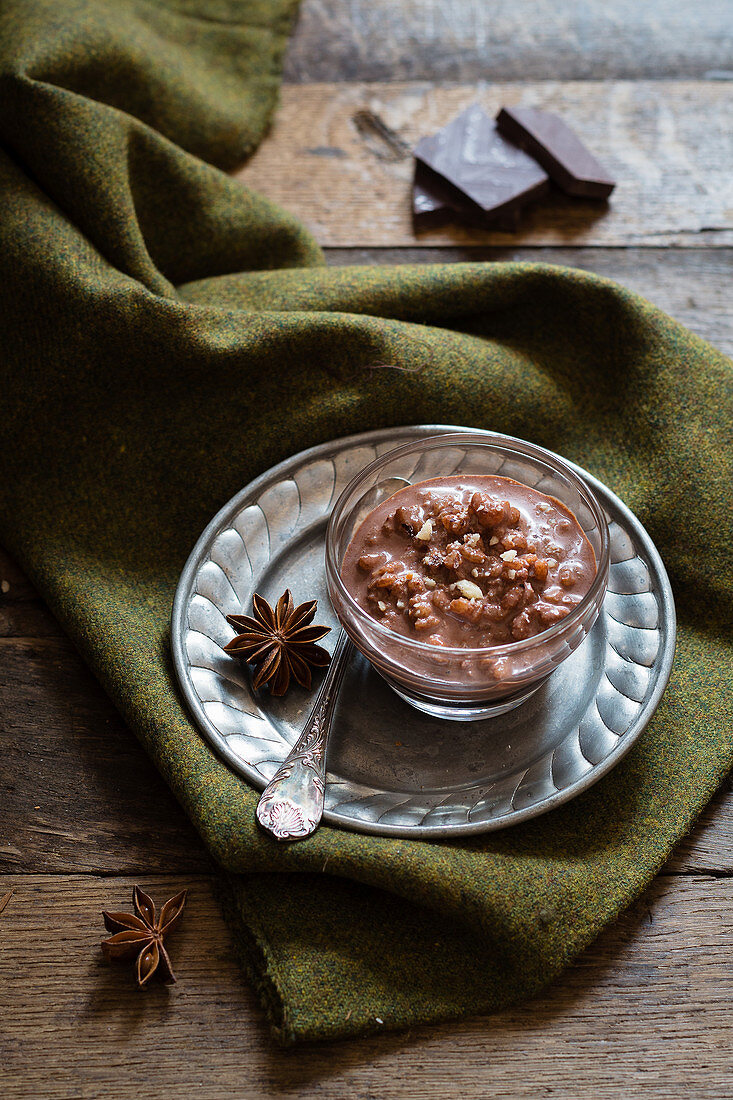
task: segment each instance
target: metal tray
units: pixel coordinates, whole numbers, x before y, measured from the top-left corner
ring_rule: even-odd
[[[600,779],[628,752],[648,723],[667,684],[673,660],[676,630],[673,598],[666,571],[648,534],[627,507],[595,478],[575,467],[592,487],[608,515],[611,537],[610,580],[602,612],[591,634],[530,700],[507,715],[465,725],[426,717],[399,699],[362,657],[357,656],[347,672],[338,702],[329,752],[325,822],[366,833],[419,838],[445,838],[494,830],[537,816],[574,797]],[[427,425],[375,431],[336,440],[297,454],[255,479],[222,508],[199,538],[179,580],[172,614],[172,650],[176,674],[193,717],[205,737],[234,770],[262,790],[292,747],[314,698],[295,685],[282,700],[251,692],[249,669],[221,651],[233,635],[224,615],[250,610],[253,590],[273,601],[289,586],[296,601],[319,598],[318,622],[337,626],[326,592],[323,558],[325,530],[333,503],[354,474],[382,453],[419,436],[472,429]],[[336,630],[323,643],[332,648]]]

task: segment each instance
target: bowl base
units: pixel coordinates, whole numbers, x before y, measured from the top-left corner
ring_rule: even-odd
[[[546,680],[547,676],[516,693],[491,700],[476,701],[469,703],[460,701],[436,700],[413,691],[380,672],[383,678],[397,695],[410,705],[420,711],[434,717],[460,722],[471,722],[499,716],[515,709],[535,694]]]

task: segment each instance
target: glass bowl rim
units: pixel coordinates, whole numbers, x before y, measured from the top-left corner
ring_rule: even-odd
[[[341,492],[332,510],[326,532],[325,549],[327,579],[334,584],[340,596],[356,619],[389,641],[397,640],[408,650],[437,657],[475,660],[508,656],[527,652],[571,631],[592,605],[601,589],[606,587],[610,557],[610,541],[606,517],[591,487],[561,456],[536,444],[502,433],[486,431],[481,433],[455,432],[423,437],[401,445],[377,457],[353,477]],[[361,479],[366,479],[376,469],[404,453],[435,447],[454,446],[461,443],[476,444],[490,447],[494,444],[515,451],[524,457],[535,458],[561,472],[579,492],[596,520],[601,536],[601,552],[592,584],[577,606],[564,618],[540,633],[529,638],[494,646],[476,647],[438,647],[402,635],[383,625],[360,606],[348,590],[342,579],[334,548],[334,528],[345,500]]]

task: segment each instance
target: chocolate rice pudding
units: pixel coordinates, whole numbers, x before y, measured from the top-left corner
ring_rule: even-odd
[[[355,533],[345,553],[341,573],[344,584],[359,606],[395,633],[436,646],[483,648],[515,642],[538,635],[568,615],[590,588],[597,569],[594,551],[572,512],[558,500],[503,476],[456,475],[423,481],[400,490],[369,513]]]

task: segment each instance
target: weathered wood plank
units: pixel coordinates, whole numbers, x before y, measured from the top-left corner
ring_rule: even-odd
[[[14,601],[5,600],[0,596],[0,639],[10,637],[34,638],[59,636],[61,631],[57,622],[38,599],[32,598]]]
[[[10,554],[0,546],[0,601],[5,603],[35,598],[36,594],[32,585]]]
[[[328,249],[326,254],[329,265],[497,261],[547,262],[589,270],[627,286],[652,302],[728,355],[733,357],[733,311],[730,304],[730,287],[733,274],[733,251],[729,249],[698,249],[672,250],[652,248],[625,249],[619,248],[587,248],[573,249],[551,248],[467,248]]]
[[[609,0],[605,3],[567,0],[560,6],[552,0],[523,0],[488,4],[483,0],[303,0],[299,21],[286,58],[285,79],[295,82],[422,79],[461,82],[555,79],[561,73],[564,79],[702,78],[708,70],[730,69],[731,12],[727,0],[712,0],[695,6],[682,0]]]
[[[691,833],[680,842],[664,867],[664,872],[681,874],[707,873],[733,875],[733,775],[729,774],[715,796],[704,810]],[[733,909],[730,915],[733,922]]]
[[[80,1097],[195,1094],[205,1100],[238,1096],[369,1100],[374,1097],[444,1100],[447,1095],[471,1099],[491,1095],[506,1100],[551,1095],[575,1100],[639,1096],[659,1100],[682,1095],[717,1100],[726,1095],[733,1059],[729,1039],[733,1018],[733,971],[730,966],[730,913],[733,906],[733,880],[661,878],[545,995],[519,1008],[488,1018],[282,1053],[271,1046],[259,1008],[232,960],[230,938],[216,907],[207,877],[145,876],[142,884],[161,900],[189,885],[190,902],[169,948],[179,983],[137,991],[129,967],[104,963],[98,946],[104,934],[99,910],[128,908],[133,879],[10,875],[0,879],[0,896],[11,887],[16,891],[0,919],[0,979],[4,1008],[0,1030],[0,1060],[5,1100],[69,1100]]]
[[[286,86],[283,90],[282,102],[272,133],[237,177],[293,212],[308,225],[321,245],[335,247],[401,247],[458,244],[584,246],[596,245],[717,246],[733,243],[733,129],[729,124],[733,106],[733,84],[724,82],[550,83],[444,87],[421,83]],[[381,140],[363,124],[364,111],[379,119],[409,150],[421,136],[436,130],[473,101],[480,101],[493,117],[501,105],[522,103],[557,111],[573,125],[619,181],[609,205],[569,199],[559,193],[527,209],[516,233],[481,231],[451,226],[414,236],[410,213],[411,155]]]
[[[11,557],[0,546],[0,639],[7,637],[32,637],[59,636],[61,632],[59,625],[40,600],[31,584]]]
[[[28,640],[0,638],[0,870],[120,872],[209,871],[212,863],[193,827],[134,737],[68,641],[63,637]]]

